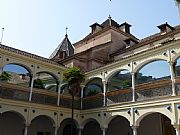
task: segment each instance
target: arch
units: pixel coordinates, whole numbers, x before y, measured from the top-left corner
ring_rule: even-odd
[[[0,133],[4,135],[19,135],[23,134],[24,126],[25,123],[26,125],[26,122],[24,118],[20,113],[13,111],[7,111],[3,113],[0,116]]]
[[[178,57],[175,62],[173,66],[175,72],[176,78],[178,76],[179,78],[180,74],[180,57]]]
[[[91,134],[95,135],[99,135],[102,134],[101,125],[98,123],[99,122],[94,119],[90,118],[90,119],[85,120],[82,125],[83,129],[82,131],[82,135],[93,135]]]
[[[147,112],[143,114],[135,121],[135,125],[138,126],[139,126],[139,125],[142,120],[142,119],[151,114],[158,113],[164,115],[171,120],[172,125],[174,121],[172,117],[169,116],[169,115],[162,111],[158,110],[157,112],[157,110],[155,111]]]
[[[94,78],[88,81],[90,82],[86,83],[86,85],[83,90],[84,91],[83,94],[84,97],[89,96],[96,95],[94,94],[102,93],[103,92],[103,88],[102,79],[100,78],[94,77],[96,78]]]
[[[31,76],[32,72],[31,68],[23,64],[19,63],[7,63],[3,66],[3,70],[5,66],[13,64],[11,65],[17,65],[22,67],[26,69],[30,74]]]
[[[119,70],[115,72],[110,76],[109,75],[107,86],[107,91],[111,91],[124,89],[131,88],[132,86],[132,77],[130,72],[128,71],[130,70],[124,69],[120,70]]]
[[[129,121],[128,117],[121,115],[116,115],[109,117],[106,122],[106,125],[109,125],[112,120],[118,117],[122,117],[128,121],[130,124],[130,119]]]
[[[169,134],[173,135],[177,134],[175,132],[175,130],[172,124],[173,124],[170,118],[163,114],[159,112],[153,112],[155,113],[151,113],[143,117],[139,123],[138,132],[139,135],[150,134],[157,135],[161,134],[165,135],[169,135]]]
[[[71,118],[67,118],[63,120],[60,124],[60,126],[58,130],[58,135],[64,135],[64,132],[68,132],[66,131],[70,132],[68,134],[71,132],[72,133],[73,131],[74,135],[77,135],[77,131],[79,127],[79,126],[78,122],[74,119],[73,118],[73,122],[72,124],[72,119]],[[70,129],[74,128],[73,129],[73,130]]]
[[[83,85],[85,85],[85,87],[88,83],[97,78],[97,79],[101,79],[102,81],[102,78],[98,77],[90,77],[92,78],[88,78],[88,79],[84,81]]]
[[[128,119],[122,116],[121,116],[118,115],[114,116],[108,124],[108,128],[106,134],[109,135],[118,135],[119,133],[120,132],[122,133],[120,134],[125,134],[127,135],[132,134],[132,129],[130,124],[130,120],[129,122]]]
[[[90,122],[95,122],[99,124],[100,126],[100,122],[93,118],[90,118],[85,120],[81,123],[81,127],[85,128],[84,127],[85,125]]]
[[[106,76],[105,80],[107,81],[117,73],[123,71],[129,71],[130,73],[130,70],[128,69],[123,68],[120,68],[113,70]]]
[[[53,125],[55,125],[55,123],[54,119],[47,115],[40,115],[33,117],[30,122],[31,123],[35,120],[40,117],[44,117],[48,119],[52,124]]]
[[[22,119],[23,119],[24,122],[26,122],[26,120],[24,116],[22,116],[24,115],[19,112],[13,110],[9,110],[9,111],[0,112],[3,114],[8,113],[13,113],[20,117]]]
[[[41,72],[37,72],[36,75],[38,74],[45,73],[51,75],[59,84],[59,78],[57,77],[58,76],[53,73],[48,71],[39,71]]]
[[[56,125],[54,120],[50,117],[46,115],[39,115],[35,117],[31,120],[31,123],[28,129],[28,134],[30,135],[34,135],[39,133],[40,134],[44,134],[42,135],[47,134],[53,134],[54,132],[54,126]]]
[[[168,63],[166,62],[168,61],[163,60],[152,60],[154,61],[150,61],[141,66],[136,73],[136,84],[148,83],[151,82],[159,80],[170,79],[170,69],[169,71],[170,67]]]
[[[135,73],[141,70],[142,68],[150,63],[157,61],[168,61],[166,59],[158,58],[152,58],[148,59],[139,64],[134,68],[133,72],[135,72]]]

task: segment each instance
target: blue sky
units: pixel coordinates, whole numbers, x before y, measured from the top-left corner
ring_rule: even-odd
[[[112,3],[108,0],[0,0],[0,31],[4,26],[5,30],[4,31],[3,44],[32,53],[45,57],[49,57],[53,51],[63,39],[65,34],[65,29],[66,25],[69,28],[68,31],[69,38],[73,44],[74,43],[80,40],[87,35],[90,31],[89,25],[90,25],[96,22],[101,23],[111,14],[112,18],[119,23],[127,22],[132,25],[132,33],[140,39],[153,34],[160,31],[155,27],[161,24],[167,22],[173,26],[178,25],[180,20],[178,13],[178,10],[175,4],[174,0],[153,0],[149,1],[145,0],[112,0]]]

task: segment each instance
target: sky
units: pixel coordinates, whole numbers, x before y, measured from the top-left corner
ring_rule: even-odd
[[[173,26],[175,26],[179,24],[180,19],[178,14],[178,10],[175,4],[174,0],[126,0],[109,0],[0,0],[0,30],[5,27],[3,37],[2,44],[22,50],[38,55],[48,58],[58,45],[62,41],[64,37],[66,32],[65,28],[68,27],[68,35],[72,44],[80,40],[88,34],[89,34],[91,30],[89,26],[96,22],[101,23],[107,19],[110,14],[113,19],[120,24],[124,22],[127,22],[132,25],[131,32],[135,36],[140,39],[151,35],[160,31],[156,26],[166,22]]]

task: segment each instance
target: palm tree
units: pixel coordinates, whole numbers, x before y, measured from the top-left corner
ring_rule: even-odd
[[[68,82],[68,90],[70,94],[72,97],[72,122],[71,131],[71,135],[73,135],[73,131],[74,115],[74,100],[75,94],[76,96],[78,92],[79,94],[79,92],[81,88],[80,89],[80,85],[85,79],[85,75],[82,73],[81,72],[79,68],[77,67],[71,67],[73,68],[68,68],[64,73],[64,80]]]

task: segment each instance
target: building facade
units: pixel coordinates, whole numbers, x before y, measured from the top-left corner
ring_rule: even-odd
[[[130,29],[131,25],[127,23],[119,24],[109,17],[106,21],[101,24],[96,23],[91,26],[91,33],[78,42],[72,45],[67,35],[51,56],[50,59],[45,58],[0,44],[0,115],[0,134],[3,135],[83,135],[151,135],[180,135],[180,74],[180,26],[173,27],[167,23],[159,25],[160,32],[140,40],[130,33]],[[67,66],[78,66],[85,72],[86,80],[81,86],[81,91],[75,98],[75,103],[74,120],[71,119],[71,97],[67,91],[67,86],[63,79],[63,73]]]

